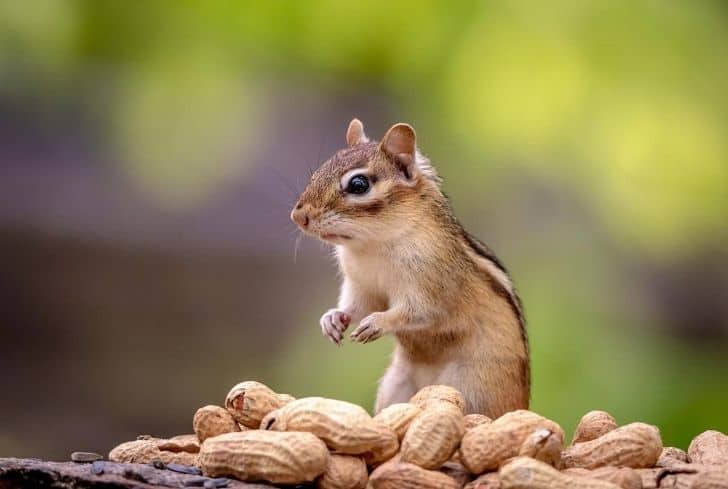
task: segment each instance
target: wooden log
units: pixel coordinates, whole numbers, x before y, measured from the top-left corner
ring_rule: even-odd
[[[156,468],[150,465],[119,463],[103,461],[103,474],[93,474],[91,463],[60,462],[51,462],[34,459],[0,458],[0,489],[35,488],[39,487],[65,489],[90,488],[119,489],[147,489],[163,487],[183,488],[201,476],[184,474]],[[274,485],[246,483],[231,479],[227,487],[231,489],[270,489]]]

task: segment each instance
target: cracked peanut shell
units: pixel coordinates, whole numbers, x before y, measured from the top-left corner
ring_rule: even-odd
[[[535,431],[525,439],[519,451],[519,456],[526,456],[544,462],[559,469],[561,458],[561,452],[563,448],[563,439],[560,433],[552,431],[546,428],[542,428]]]
[[[459,451],[461,463],[475,475],[491,470],[495,470],[507,460],[518,455],[525,440],[534,432],[540,429],[547,429],[563,440],[563,430],[558,424],[542,416],[527,410],[517,410],[505,414],[490,423],[476,426],[464,434]]]
[[[236,385],[231,389],[226,397],[225,403],[225,407],[237,422],[246,427],[254,429],[258,428],[262,419],[270,412],[281,407],[290,401],[278,394],[262,383],[255,381],[245,381]]]

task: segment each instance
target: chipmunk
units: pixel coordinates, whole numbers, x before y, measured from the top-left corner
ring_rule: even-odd
[[[399,123],[391,127],[379,142],[368,140],[361,121],[353,119],[346,133],[347,147],[338,151],[315,171],[291,213],[291,219],[306,233],[334,246],[343,277],[338,307],[327,311],[319,321],[323,334],[336,344],[341,344],[345,330],[352,324],[359,323],[350,335],[353,342],[368,343],[388,334],[395,336],[396,346],[390,366],[380,381],[375,406],[376,412],[393,403],[406,402],[423,386],[442,383],[457,388],[465,396],[467,413],[480,413],[494,418],[509,411],[528,407],[530,394],[529,348],[521,302],[504,267],[490,248],[467,233],[454,215],[448,200],[441,188],[441,180],[431,163],[417,149],[415,131],[409,124]]]

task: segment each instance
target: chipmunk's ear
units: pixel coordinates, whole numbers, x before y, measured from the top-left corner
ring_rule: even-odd
[[[390,128],[382,139],[380,144],[380,148],[384,153],[388,155],[407,180],[411,180],[417,171],[416,158],[416,135],[414,129],[409,124],[403,123],[398,123]]]
[[[348,127],[346,135],[346,140],[349,147],[362,143],[365,143],[369,141],[365,134],[362,122],[359,119],[355,118],[351,120],[351,121]]]

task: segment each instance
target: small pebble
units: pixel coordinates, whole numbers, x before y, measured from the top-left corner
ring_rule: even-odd
[[[98,460],[102,460],[104,457],[96,453],[88,452],[73,452],[71,455],[71,461],[79,463],[90,463]]]
[[[138,435],[136,439],[139,440],[149,440],[153,438],[151,435]]]
[[[91,468],[91,472],[95,475],[100,475],[104,474],[105,462],[101,460],[98,460],[93,462]]]
[[[157,460],[155,460],[150,463],[154,468],[161,470],[165,470],[166,469],[166,465],[161,461]]]
[[[173,463],[166,464],[167,469],[175,472],[193,475],[202,475],[201,470],[195,467],[186,465]]]

